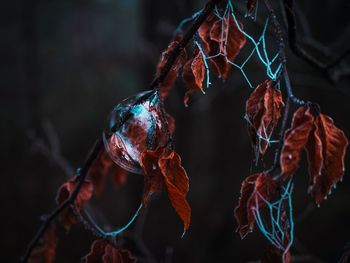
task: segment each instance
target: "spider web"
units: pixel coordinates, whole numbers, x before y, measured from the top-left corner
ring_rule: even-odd
[[[288,252],[293,242],[294,236],[294,227],[293,214],[292,197],[293,185],[290,180],[285,187],[283,185],[282,193],[279,200],[272,202],[267,201],[259,192],[256,198],[256,204],[253,211],[257,225],[261,232],[272,245],[284,252],[284,254]],[[267,210],[266,216],[261,214],[261,206],[259,208],[259,202],[261,205],[261,200],[262,201]],[[263,217],[266,218],[264,221]]]

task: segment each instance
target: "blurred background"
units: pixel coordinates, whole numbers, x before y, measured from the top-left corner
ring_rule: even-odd
[[[1,50],[2,69],[0,95],[2,176],[0,191],[2,201],[0,262],[17,262],[40,224],[40,216],[51,211],[55,206],[56,191],[71,171],[81,165],[94,141],[101,134],[109,113],[120,100],[146,89],[154,76],[156,65],[162,50],[166,48],[178,24],[203,6],[205,0],[87,0],[83,1],[53,0],[15,0],[2,3]],[[142,262],[243,262],[258,261],[268,243],[257,230],[241,241],[237,232],[233,212],[238,200],[242,180],[250,174],[252,154],[244,116],[246,99],[252,91],[239,70],[234,69],[225,83],[212,76],[213,84],[205,94],[192,95],[189,108],[183,107],[184,83],[179,80],[165,106],[176,120],[176,147],[190,178],[190,191],[188,197],[193,210],[191,228],[182,240],[182,225],[164,193],[154,200],[145,214],[120,241]],[[316,208],[307,192],[308,184],[307,170],[305,164],[295,176],[294,205],[296,239],[292,252],[298,262],[336,262],[350,238],[350,170],[346,171],[343,182],[320,208]],[[325,62],[330,61],[349,48],[350,34],[350,1],[335,0],[331,1],[297,1],[299,39],[308,50]],[[333,117],[337,126],[350,136],[350,75],[350,55],[332,73],[333,84],[318,71],[288,51],[288,65],[295,96],[320,103],[323,113]],[[111,225],[117,228],[126,223],[139,205],[143,184],[142,175],[130,175],[126,184],[119,192],[110,185],[96,203]],[[81,226],[74,226],[68,235],[60,228],[57,262],[76,262],[87,253],[94,237]],[[260,5],[256,24],[244,16],[244,1],[237,1],[236,8],[247,31],[259,37],[267,14]],[[246,72],[254,86],[265,80],[264,69],[254,56],[247,65]],[[134,231],[142,232],[143,244],[139,244],[131,236]],[[249,54],[249,50],[242,50],[240,62]],[[279,0],[273,0],[275,8],[280,10]],[[274,48],[274,40],[269,38],[270,48]],[[345,162],[349,168],[349,156]],[[269,156],[266,162],[269,167]]]

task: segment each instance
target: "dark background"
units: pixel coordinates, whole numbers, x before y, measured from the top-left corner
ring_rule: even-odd
[[[47,213],[55,207],[55,195],[58,188],[66,179],[62,167],[79,167],[96,138],[100,135],[109,112],[121,99],[146,89],[153,78],[159,55],[167,45],[177,24],[204,5],[204,1],[186,0],[169,1],[159,0],[86,0],[82,1],[54,0],[14,0],[2,2],[1,55],[2,69],[0,95],[2,180],[0,184],[1,202],[1,262],[17,262],[40,224],[40,215]],[[233,210],[238,201],[241,182],[250,173],[251,151],[244,118],[245,102],[251,91],[238,70],[233,70],[225,84],[216,80],[205,96],[198,94],[193,97],[188,108],[183,107],[182,100],[185,89],[183,82],[179,80],[165,107],[176,119],[176,148],[190,177],[189,201],[193,210],[191,229],[181,240],[182,225],[164,193],[152,202],[146,214],[143,233],[145,243],[156,262],[245,262],[258,260],[268,243],[257,230],[242,241],[235,232],[237,225],[233,216]],[[292,250],[297,262],[336,262],[350,238],[350,173],[346,171],[343,183],[339,183],[336,191],[318,210],[307,193],[308,177],[306,168],[302,168],[295,176],[294,204],[296,241]],[[298,23],[301,42],[323,61],[333,60],[350,46],[349,0],[328,1],[298,1]],[[288,65],[294,92],[298,97],[318,102],[323,112],[334,118],[336,125],[350,135],[350,115],[349,56],[334,74],[335,84],[331,84],[322,74],[288,51]],[[130,175],[126,186],[117,193],[109,184],[105,193],[97,203],[110,223],[116,227],[125,224],[137,207],[142,193],[143,178],[138,175]],[[76,262],[88,252],[93,236],[82,227],[77,226],[67,235],[60,229],[57,262]],[[264,80],[261,64],[254,57],[247,67],[247,74],[255,85]],[[254,35],[259,35],[265,15],[262,7],[256,25],[241,16],[241,21],[248,24],[245,28]],[[52,153],[42,150],[53,142],[55,156],[62,157],[68,162],[59,164],[52,157]],[[125,246],[144,261],[139,248],[125,237]],[[275,0],[275,7],[279,9],[279,1]],[[247,51],[241,51],[244,59]],[[345,163],[349,167],[349,157]]]

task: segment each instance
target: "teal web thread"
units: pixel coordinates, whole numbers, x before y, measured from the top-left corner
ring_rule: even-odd
[[[290,248],[293,242],[294,238],[294,229],[293,212],[292,197],[293,185],[290,179],[287,185],[283,187],[282,192],[280,199],[272,203],[268,202],[259,192],[256,200],[256,205],[253,209],[253,211],[257,225],[261,232],[271,244],[278,248],[286,253]],[[265,221],[264,223],[263,217],[260,213],[259,204],[259,200],[261,200],[265,203],[268,213],[267,225]],[[286,214],[285,218],[283,218],[283,210]],[[286,236],[286,232],[288,233],[288,237]],[[286,239],[288,241],[286,244]]]
[[[278,51],[270,59],[266,46],[266,35],[267,29],[269,25],[269,19],[267,18],[262,32],[259,38],[256,40],[249,34],[243,30],[236,17],[233,6],[230,0],[228,0],[225,10],[222,13],[216,6],[214,13],[222,22],[222,27],[224,27],[224,19],[228,19],[231,15],[239,31],[246,37],[247,41],[251,41],[253,48],[249,54],[244,61],[240,64],[230,60],[226,57],[227,51],[226,53],[227,40],[225,41],[224,46],[224,52],[220,51],[220,52],[214,55],[208,56],[203,50],[200,45],[198,41],[195,41],[195,45],[199,48],[203,58],[206,68],[207,81],[206,85],[207,89],[210,85],[210,73],[207,61],[219,56],[224,56],[227,62],[239,69],[242,75],[250,87],[254,88],[252,82],[245,71],[245,66],[255,54],[261,63],[265,66],[266,70],[265,73],[268,78],[274,81],[278,81],[280,75],[284,64],[277,59],[281,57]],[[197,12],[193,17],[189,19],[195,19]],[[187,21],[180,23],[183,24]]]
[[[142,209],[143,205],[141,204],[138,208],[137,210],[129,221],[126,225],[114,231],[108,232],[107,232],[100,227],[92,218],[90,215],[91,214],[86,213],[90,222],[91,222],[101,235],[107,237],[107,236],[114,237],[121,233],[130,227],[131,225],[135,220],[139,214],[140,210]]]

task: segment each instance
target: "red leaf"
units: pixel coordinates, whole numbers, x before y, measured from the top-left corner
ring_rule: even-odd
[[[194,58],[190,60],[188,60],[183,68],[183,74],[182,72],[183,79],[186,85],[188,90],[187,91],[184,98],[184,103],[187,107],[190,94],[194,92],[196,90],[198,90],[204,93],[202,86],[203,80],[204,80],[205,70],[204,62],[202,56],[203,55],[199,52],[198,48],[196,48],[194,54]]]
[[[255,148],[256,158],[261,154],[263,156],[266,152],[269,145],[269,141],[274,129],[276,126],[281,116],[281,109],[284,105],[282,98],[281,92],[277,88],[273,87],[273,83],[271,80],[267,80],[259,85],[250,96],[246,103],[246,117],[248,121],[248,131],[250,135],[253,147]]]
[[[332,119],[325,115],[317,112],[316,118],[312,114],[309,106],[301,106],[295,113],[293,118],[292,127],[285,133],[284,143],[281,154],[281,164],[282,174],[284,178],[291,176],[295,173],[298,168],[302,149],[307,151],[309,167],[309,174],[311,178],[311,183],[310,190],[312,195],[315,199],[316,203],[320,204],[330,193],[332,188],[343,176],[345,168],[344,161],[348,141],[343,131],[336,127]]]
[[[191,215],[191,209],[186,199],[186,195],[189,190],[189,180],[187,174],[185,170],[181,165],[181,159],[179,155],[174,151],[172,151],[168,154],[163,154],[159,161],[159,166],[162,173],[164,182],[167,189],[169,198],[173,206],[177,212],[184,224],[184,229],[186,230],[189,228]]]
[[[104,240],[95,240],[92,245],[91,247],[91,251],[83,258],[82,257],[81,263],[133,263],[137,261],[136,258],[131,255],[130,251],[123,249],[119,249],[112,246],[107,242]]]
[[[257,4],[257,0],[248,0],[247,2],[246,9],[247,7],[247,11],[249,16],[253,16],[254,11],[255,12]]]
[[[167,76],[163,82],[161,83],[160,94],[161,98],[164,99],[167,97],[175,82],[179,71],[184,65],[187,59],[186,49],[183,49],[173,65]],[[179,43],[181,39],[177,39],[170,43],[166,50],[162,52],[162,54],[157,66],[157,76],[160,76],[159,75],[163,69],[169,57],[169,56],[174,50]]]
[[[161,191],[163,186],[162,175],[161,171],[158,165],[158,161],[160,157],[164,150],[164,148],[158,148],[158,149],[154,151],[150,150],[147,150],[142,153],[141,160],[141,165],[144,171],[144,188],[142,200],[144,206],[146,206],[147,205],[150,194]]]
[[[270,245],[265,251],[265,252],[261,260],[261,263],[291,263],[292,261],[292,259],[291,254],[289,250],[284,254],[284,252],[272,245]]]
[[[53,263],[55,260],[57,244],[58,238],[57,240],[56,225],[52,223],[43,236],[40,240],[38,245],[34,248],[28,261],[30,263]]]
[[[71,226],[79,222],[79,220],[76,214],[80,211],[85,204],[90,200],[93,194],[93,185],[89,180],[85,180],[82,185],[73,205],[67,208],[60,213],[60,220],[64,227],[69,230]],[[60,204],[67,200],[75,188],[77,184],[78,176],[74,176],[70,179],[59,188],[56,199],[56,203]]]
[[[287,130],[284,137],[284,141],[283,146],[280,157],[282,176],[286,178],[293,175],[296,171],[298,169],[302,151],[305,147],[309,139],[309,135],[313,127],[314,118],[310,111],[309,107],[302,106],[294,113],[291,128]]]
[[[212,58],[211,60],[217,73],[221,78],[225,80],[227,78],[229,71],[232,67],[232,64],[231,64],[238,54],[241,48],[245,45],[246,41],[244,34],[240,31],[235,22],[231,14],[229,13],[221,19],[214,15],[209,16],[209,17],[201,26],[198,31],[201,38],[205,46],[206,53],[210,56],[220,55]],[[242,28],[241,24],[238,25]],[[230,64],[228,60],[232,62]]]
[[[316,203],[320,204],[331,191],[332,187],[343,177],[345,169],[344,162],[348,141],[343,131],[336,127],[332,119],[324,114],[319,114],[315,120],[315,128],[311,134],[310,139],[307,145],[307,149],[309,162],[309,172],[312,182],[310,190],[312,195],[315,199]]]
[[[127,178],[128,172],[113,162],[113,161],[108,154],[105,149],[102,149],[98,156],[94,161],[89,171],[89,175],[94,187],[94,189],[97,195],[103,191],[105,184],[107,176],[112,175],[112,181],[118,190],[125,182]]]
[[[234,213],[237,221],[239,225],[237,229],[242,239],[250,232],[252,232],[254,227],[255,223],[254,209],[261,210],[265,205],[265,201],[261,199],[263,198],[267,201],[270,201],[275,195],[279,188],[278,184],[268,174],[264,173],[259,173],[248,176],[243,182],[241,189],[241,194],[238,206],[235,209]]]
[[[154,151],[147,150],[142,155],[142,166],[145,174],[144,181],[143,204],[146,205],[150,194],[152,193],[161,191],[164,184],[167,190],[168,196],[172,204],[184,224],[184,229],[187,230],[190,223],[191,209],[185,197],[189,189],[189,184],[186,172],[181,165],[181,158],[174,150],[167,154],[165,148],[159,148]]]

